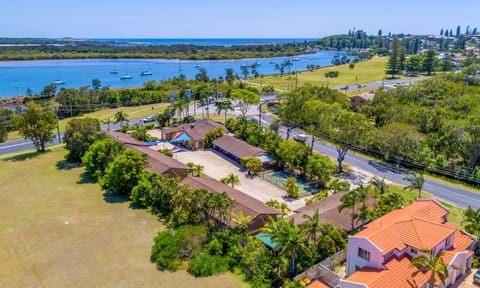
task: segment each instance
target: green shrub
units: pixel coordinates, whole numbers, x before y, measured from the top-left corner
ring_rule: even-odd
[[[216,256],[221,256],[223,253],[223,246],[217,238],[214,239],[205,245],[204,249],[211,255]]]
[[[179,236],[168,230],[159,233],[154,239],[154,244],[151,251],[151,261],[157,264],[158,269],[162,270],[176,271],[179,265],[178,256],[180,245]]]
[[[150,123],[143,126],[148,130],[154,129],[155,125],[156,124]]]
[[[212,256],[207,254],[203,254],[198,257],[190,260],[188,269],[187,271],[192,275],[196,277],[206,277],[222,273],[228,271],[229,266],[226,258],[219,256]]]
[[[339,76],[339,71],[329,71],[325,73],[325,77],[328,78],[335,78]]]

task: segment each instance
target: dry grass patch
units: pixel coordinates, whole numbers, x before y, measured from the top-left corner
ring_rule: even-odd
[[[207,287],[241,287],[247,285],[242,283],[239,276],[228,274],[202,279],[193,278],[184,271],[174,273],[158,271],[149,259],[154,236],[165,227],[154,216],[143,210],[129,208],[129,203],[121,198],[106,196],[99,186],[83,175],[83,168],[73,167],[62,162],[66,151],[62,148],[56,148],[44,154],[33,153],[0,159],[0,287],[180,287],[184,286]]]

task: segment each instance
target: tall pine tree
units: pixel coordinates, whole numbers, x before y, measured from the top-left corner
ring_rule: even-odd
[[[394,36],[391,45],[391,51],[389,59],[387,65],[386,74],[390,74],[392,79],[395,78],[395,75],[399,74],[400,68],[400,45],[399,40],[397,36]]]

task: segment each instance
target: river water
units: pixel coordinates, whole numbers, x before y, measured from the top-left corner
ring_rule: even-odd
[[[76,88],[91,85],[93,79],[99,79],[103,86],[107,85],[113,88],[128,87],[137,87],[150,80],[163,80],[183,74],[189,79],[194,78],[200,67],[204,68],[210,78],[224,76],[226,68],[230,67],[242,78],[241,66],[259,63],[257,70],[259,74],[269,75],[279,73],[275,68],[276,63],[280,64],[287,59],[294,60],[290,71],[305,71],[308,64],[313,64],[323,66],[331,65],[332,58],[336,55],[343,56],[342,52],[324,51],[318,51],[317,53],[292,57],[261,58],[253,59],[209,61],[205,60],[194,61],[157,59],[92,59],[70,60],[44,60],[0,62],[0,97],[21,96],[26,94],[26,90],[30,88],[34,93],[38,93],[47,85],[60,79],[65,82],[57,87]],[[151,75],[141,76],[142,71],[150,71]],[[132,79],[124,80],[120,79],[125,75],[129,75]],[[116,70],[119,74],[111,74],[112,70]]]

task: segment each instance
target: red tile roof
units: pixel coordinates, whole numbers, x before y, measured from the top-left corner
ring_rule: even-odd
[[[380,270],[372,268],[363,268],[351,275],[347,280],[353,282],[362,283],[366,285],[370,288],[384,288],[388,287],[403,288],[421,288],[428,280],[429,273],[418,273],[413,279],[411,275],[413,272],[417,271],[417,268],[411,264],[411,257],[406,256],[398,258],[395,257],[385,264],[385,270]]]
[[[307,287],[308,288],[331,288],[320,281],[318,280],[314,280],[314,281],[310,283]]]
[[[368,238],[386,254],[396,247],[400,251],[407,245],[415,247],[419,249],[426,247],[430,249],[456,231],[456,229],[448,225],[444,225],[446,216],[449,211],[433,199],[421,199],[402,209],[395,210],[366,225],[365,229],[356,234],[355,236]]]

